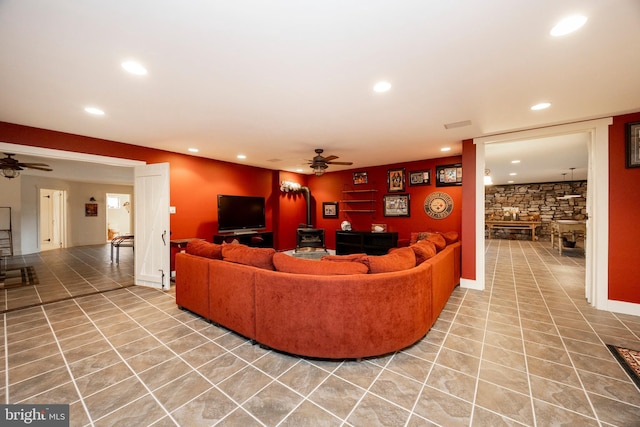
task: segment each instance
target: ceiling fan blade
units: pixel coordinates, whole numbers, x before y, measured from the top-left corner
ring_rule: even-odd
[[[338,158],[338,156],[332,155],[330,156],[328,156],[324,158],[325,163],[326,162],[329,162]]]
[[[351,165],[354,163],[352,162],[340,162],[328,161],[327,164],[340,165]]]
[[[25,167],[49,167],[49,165],[48,164],[40,163],[19,163],[20,166]]]
[[[54,170],[48,167],[36,166],[33,164],[29,165],[23,164],[22,166],[27,168],[39,170],[46,171],[52,171]],[[48,165],[43,165],[46,166]]]

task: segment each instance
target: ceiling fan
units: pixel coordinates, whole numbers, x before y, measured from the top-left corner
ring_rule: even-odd
[[[12,157],[16,154],[10,153],[3,153],[8,157],[0,159],[0,174],[9,179],[16,178],[21,173],[18,171],[24,170],[24,168],[28,168],[40,170],[45,171],[52,171],[49,165],[41,163],[22,163]]]
[[[331,164],[338,165],[352,165],[354,162],[339,162],[333,161],[339,157],[333,155],[325,157],[323,155],[322,157],[323,149],[314,149],[317,154],[313,159],[308,161],[316,176],[320,176],[324,174],[325,169]]]

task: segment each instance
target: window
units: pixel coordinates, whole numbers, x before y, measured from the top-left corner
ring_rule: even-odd
[[[110,209],[117,209],[121,208],[120,199],[119,197],[107,196],[107,208]]]

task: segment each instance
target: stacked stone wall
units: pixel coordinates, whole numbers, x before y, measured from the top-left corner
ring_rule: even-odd
[[[485,187],[485,219],[503,219],[504,208],[519,208],[519,220],[540,220],[542,224],[535,233],[539,240],[550,241],[550,222],[558,220],[584,220],[587,216],[586,205],[587,181],[568,181],[566,182],[556,182],[510,185],[494,185]],[[509,230],[495,229],[492,232],[492,238],[506,238],[527,240],[531,238],[530,230]],[[562,198],[564,195],[580,195],[580,197],[572,198]]]

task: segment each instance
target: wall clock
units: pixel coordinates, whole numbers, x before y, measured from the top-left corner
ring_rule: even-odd
[[[453,209],[453,201],[450,195],[446,193],[442,192],[433,192],[427,196],[424,202],[424,210],[428,216],[434,219],[441,219],[445,218],[450,215]]]

